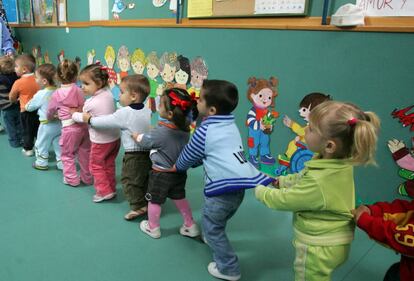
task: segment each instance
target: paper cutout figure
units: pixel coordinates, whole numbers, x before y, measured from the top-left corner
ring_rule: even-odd
[[[170,0],[169,10],[170,10],[174,13],[178,12],[177,11],[178,1],[180,0]]]
[[[287,127],[291,129],[296,135],[295,139],[289,142],[288,147],[285,153],[281,155],[278,155],[278,159],[280,166],[276,171],[276,175],[286,174],[291,164],[291,159],[295,152],[299,149],[306,149],[305,138],[305,130],[308,125],[309,115],[312,109],[321,103],[325,101],[331,100],[330,95],[326,95],[322,93],[315,93],[317,92],[306,95],[299,104],[299,115],[303,118],[307,125],[302,126],[292,120],[286,115],[283,119],[283,124]],[[297,165],[296,161],[294,165]]]
[[[190,66],[191,68],[191,78],[190,83],[191,87],[188,90],[189,93],[194,92],[195,94],[198,99],[200,95],[200,91],[204,80],[207,79],[208,75],[208,68],[206,63],[202,57],[198,56],[192,61]]]
[[[134,3],[129,3],[127,6],[123,0],[114,0],[114,2],[112,10],[113,16],[115,20],[119,20],[120,16],[118,15],[121,13],[126,9],[132,9],[136,6],[135,5]]]
[[[147,106],[151,109],[152,113],[156,111],[156,104],[155,100],[157,96],[157,91],[159,87],[163,88],[162,87],[157,80],[158,75],[159,77],[161,65],[160,67],[160,62],[155,51],[149,53],[146,59],[147,63],[147,74],[150,84],[150,91],[149,98],[147,102]]]
[[[60,61],[60,63],[64,61],[65,57],[64,55],[64,51],[62,49],[57,56],[58,60],[59,63]]]
[[[118,51],[117,64],[120,71],[118,74],[118,84],[120,84],[122,78],[128,76],[128,72],[130,68],[130,58],[128,48],[124,45],[122,45],[119,49]]]
[[[161,7],[168,1],[166,0],[153,0],[152,2],[155,7]]]
[[[177,53],[173,52],[170,53],[166,52],[161,56],[160,61],[160,73],[161,77],[164,82],[163,89],[168,89],[173,87],[174,85],[173,80],[174,82],[175,74],[178,68]],[[157,92],[158,95],[161,95],[162,93]]]
[[[52,62],[49,56],[48,51],[46,51],[44,55],[44,62],[47,64],[51,64]]]
[[[139,74],[143,74],[147,63],[146,59],[145,54],[140,48],[136,48],[138,49],[135,49],[131,57],[131,65],[134,72],[134,73]]]
[[[407,113],[414,108],[414,105],[412,105],[400,110],[396,109],[390,114],[394,117],[392,118],[398,118],[400,123],[404,124],[403,125],[403,127],[410,126],[410,131],[414,131],[414,112],[410,113]]]
[[[78,67],[78,69],[81,69],[81,58],[78,56],[76,56],[74,60],[75,63]]]
[[[399,172],[399,176],[405,179],[406,181],[402,183],[398,186],[398,191],[401,195],[408,196],[414,199],[414,155],[410,154],[409,150],[406,146],[403,141],[400,141],[396,139],[393,139],[388,142],[388,146],[392,154],[393,159],[400,168]],[[412,138],[412,149],[414,149],[414,138]]]
[[[87,51],[87,65],[95,64],[94,63],[94,59],[96,55],[95,49],[90,49],[92,50]]]
[[[178,61],[179,69],[175,74],[175,78],[176,84],[175,82],[174,87],[179,88],[186,90],[187,90],[187,85],[191,78],[191,71],[190,62],[188,58],[181,55],[179,55],[177,59]]]
[[[119,97],[120,91],[119,87],[117,85],[118,81],[118,77],[116,73],[113,68],[115,63],[116,59],[115,49],[110,45],[109,44],[106,48],[104,56],[105,61],[109,78],[108,79],[108,83],[112,93],[113,97],[116,102],[119,101]]]
[[[34,46],[32,49],[32,54],[35,59],[36,63],[36,66],[39,66],[43,64],[44,62],[41,50],[41,47],[39,46]]]
[[[270,80],[260,79],[256,79],[256,77],[250,77],[248,80],[249,89],[248,87],[247,98],[253,105],[253,106],[248,113],[246,123],[248,127],[248,142],[249,160],[255,167],[259,168],[260,164],[271,165],[275,164],[275,159],[271,156],[270,149],[270,135],[273,130],[273,125],[266,125],[263,123],[263,119],[269,112],[275,118],[279,117],[279,113],[273,110],[274,106],[274,101],[277,95],[276,87],[278,84],[278,80],[274,77],[270,77]],[[260,163],[259,162],[258,156],[260,156]]]

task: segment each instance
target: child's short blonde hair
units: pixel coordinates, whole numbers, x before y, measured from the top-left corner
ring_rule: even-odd
[[[9,75],[7,74],[12,74],[14,71],[14,62],[13,58],[12,58],[8,56],[3,56],[1,57],[0,58],[0,74]]]
[[[360,109],[354,104],[335,101],[326,101],[315,107],[311,112],[309,118],[309,122],[312,128],[323,137],[337,141],[338,147],[338,158],[348,158],[354,165],[363,164],[375,164],[374,158],[377,140],[377,136],[380,125],[380,121],[377,115],[372,112],[365,112]]]
[[[35,71],[36,65],[36,61],[33,55],[29,54],[22,54],[16,58],[15,62],[18,62],[21,66],[26,68],[29,73],[33,73]]]

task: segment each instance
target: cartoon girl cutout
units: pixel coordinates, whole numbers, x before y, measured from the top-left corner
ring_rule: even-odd
[[[116,59],[115,49],[110,45],[109,44],[106,48],[104,56],[105,62],[107,67],[108,77],[109,75],[108,83],[115,101],[119,101],[120,90],[118,86],[117,87],[118,82],[118,78],[116,73],[113,67],[115,63]]]
[[[147,102],[147,106],[154,112],[156,111],[156,105],[155,100],[157,96],[157,91],[160,86],[162,92],[162,85],[160,85],[157,79],[160,73],[160,67],[161,69],[159,58],[158,60],[157,52],[153,51],[148,54],[148,55],[146,59],[147,65],[147,75],[149,79],[150,87],[150,91],[149,98]]]
[[[163,89],[172,88],[174,85],[173,81],[174,81],[176,70],[177,72],[178,66],[177,55],[174,51],[170,53],[166,52],[161,56],[160,63],[160,75],[164,82]]]
[[[190,93],[194,92],[197,98],[199,98],[200,94],[200,92],[203,82],[208,76],[208,68],[203,58],[198,56],[192,61],[190,66],[191,70],[191,78],[190,83],[191,87],[188,90],[189,94]]]
[[[268,126],[263,123],[263,118],[269,114],[276,118],[278,117],[278,113],[269,109],[274,106],[274,100],[277,95],[276,88],[278,81],[275,77],[271,77],[269,80],[261,79],[257,79],[251,76],[248,80],[249,89],[248,87],[247,98],[253,105],[253,106],[248,113],[246,123],[248,127],[248,140],[249,160],[255,167],[259,168],[259,161],[258,157],[260,156],[260,163],[267,165],[272,165],[275,163],[275,159],[271,155],[269,145],[270,147],[270,134],[273,130],[272,126]]]
[[[136,48],[138,49],[135,49],[131,57],[131,63],[132,69],[135,74],[143,74],[147,63],[146,59],[145,54],[140,48]]]
[[[123,45],[123,46],[120,47],[118,51],[118,59],[117,61],[118,67],[120,70],[119,74],[118,75],[118,84],[120,84],[121,79],[127,76],[128,76],[128,72],[130,68],[130,59],[129,52],[127,47]]]
[[[176,84],[175,82],[174,87],[179,88],[186,90],[187,90],[187,85],[191,77],[191,73],[190,62],[188,58],[181,55],[178,56],[179,69],[175,74],[175,78]]]

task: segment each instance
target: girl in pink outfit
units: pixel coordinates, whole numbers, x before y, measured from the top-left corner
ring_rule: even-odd
[[[89,168],[94,178],[94,185],[96,193],[93,197],[93,201],[97,203],[106,200],[110,200],[116,196],[115,162],[120,146],[120,129],[97,129],[90,127],[89,132],[90,139],[92,143]],[[80,74],[80,79],[82,83],[82,89],[85,95],[90,96],[86,101],[83,107],[83,112],[87,112],[93,117],[112,114],[115,110],[112,94],[108,87],[108,73],[105,67],[96,64],[92,64],[84,68]],[[80,112],[73,112],[72,117],[75,122],[88,122],[88,120],[83,120],[83,114]]]
[[[54,92],[48,105],[47,116],[49,120],[55,119],[56,112],[62,123],[62,131],[59,143],[61,147],[61,158],[63,165],[63,183],[73,186],[78,186],[81,181],[88,185],[92,185],[92,176],[89,170],[89,159],[91,143],[89,139],[88,128],[86,124],[76,124],[72,118],[71,109],[76,108],[81,108],[84,104],[84,98],[81,89],[75,85],[78,74],[78,68],[76,64],[68,60],[65,60],[57,66],[57,76],[61,83],[61,87]],[[76,168],[76,159],[77,157],[81,169],[79,178]]]

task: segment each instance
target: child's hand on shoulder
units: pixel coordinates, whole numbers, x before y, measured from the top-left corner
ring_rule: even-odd
[[[142,140],[143,136],[143,134],[136,133],[132,133],[131,136],[134,140],[134,141],[139,142]]]
[[[361,205],[356,209],[351,210],[352,215],[353,214],[355,222],[359,222],[358,221],[360,217],[363,213],[369,213],[367,214],[371,215],[371,211],[368,207],[364,205]]]
[[[90,118],[92,117],[91,114],[90,114],[86,112],[84,112],[82,116],[83,120],[83,122],[88,123],[89,123]]]
[[[69,110],[71,114],[75,113],[76,112],[82,112],[82,108],[80,107],[76,107],[74,108],[70,108]]]

